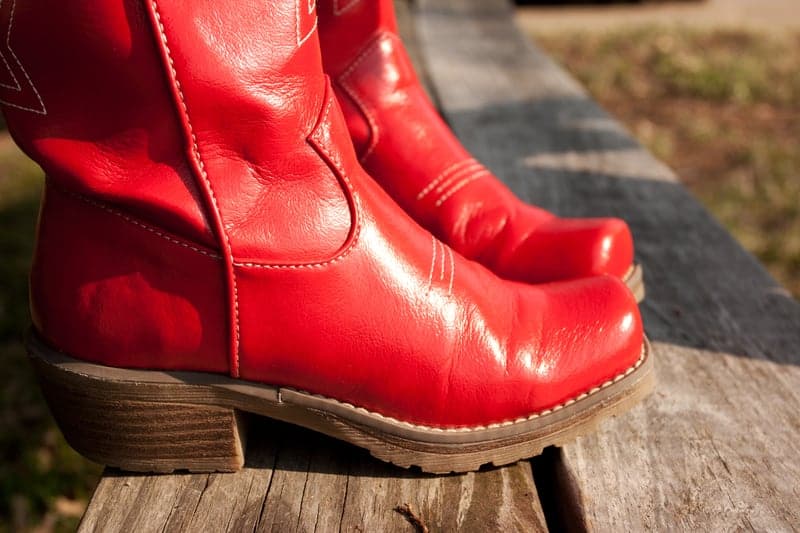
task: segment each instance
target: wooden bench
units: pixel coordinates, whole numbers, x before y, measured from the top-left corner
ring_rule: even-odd
[[[398,0],[404,32],[431,92],[454,130],[478,158],[498,173],[522,197],[564,215],[618,215],[630,222],[636,238],[638,258],[645,267],[648,296],[643,308],[647,331],[653,340],[659,380],[657,391],[641,407],[604,425],[598,433],[528,462],[469,474],[438,477],[402,470],[376,461],[362,451],[303,430],[264,420],[249,442],[246,469],[236,474],[133,475],[107,470],[81,523],[81,531],[106,530],[141,531],[415,531],[428,527],[432,531],[658,530],[669,531],[789,530],[800,527],[800,307],[691,196],[668,169],[640,147],[624,129],[589,99],[579,85],[517,31],[507,0],[416,0],[411,7]]]

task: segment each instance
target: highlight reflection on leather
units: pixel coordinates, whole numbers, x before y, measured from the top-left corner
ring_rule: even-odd
[[[342,10],[335,0],[319,0],[320,30],[324,67],[331,76],[358,154],[365,168],[414,219],[466,257],[479,261],[502,277],[533,283],[603,274],[622,277],[629,271],[633,258],[633,241],[628,226],[621,220],[612,218],[570,219],[558,218],[544,210],[523,203],[484,167],[470,156],[438,115],[421,86],[397,32],[393,0],[355,1]]]
[[[584,392],[635,364],[644,338],[636,302],[622,282],[610,276],[535,287],[501,280],[478,263],[468,261],[413,222],[359,166],[339,105],[323,73],[314,19],[296,20],[296,0],[266,2],[170,1],[99,0],[90,6],[43,0],[19,5],[14,20],[14,47],[47,107],[46,115],[4,105],[4,114],[15,139],[48,173],[31,281],[31,304],[35,327],[48,342],[72,356],[112,366],[216,372],[317,393],[410,422],[439,426],[488,424],[531,414]]]

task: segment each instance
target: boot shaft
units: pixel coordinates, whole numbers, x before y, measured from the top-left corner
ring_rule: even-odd
[[[158,52],[143,3],[118,1],[78,2],[9,0],[0,4],[0,31],[9,37],[1,45],[3,82],[0,86],[0,100],[10,133],[26,153],[42,166],[47,175],[65,188],[118,205],[145,218],[153,218],[165,227],[212,246],[213,240],[183,148],[184,144],[159,60]]]
[[[386,32],[396,34],[398,30],[393,0],[318,0],[318,5],[320,24],[320,39],[324,52],[323,59],[326,73],[335,78],[347,69],[355,56],[360,53],[368,42],[379,33]]]
[[[205,246],[223,248],[221,232],[228,232],[231,250],[241,257],[292,261],[324,254],[340,245],[349,230],[349,210],[341,188],[305,140],[319,119],[326,90],[316,31],[316,8],[309,0],[243,1],[228,4],[210,0],[197,2],[113,0],[79,3],[45,0],[30,2],[11,0],[0,5],[0,27],[9,39],[1,45],[0,98],[12,136],[57,185],[110,204]],[[320,235],[308,235],[297,229],[296,214],[308,211],[317,214],[312,227],[325,228]],[[269,220],[258,214],[269,210]]]
[[[223,363],[209,354],[227,354],[230,373],[238,376],[239,318],[236,264],[294,264],[324,261],[335,255],[352,234],[354,199],[327,160],[351,146],[345,130],[331,131],[327,122],[339,120],[320,58],[315,4],[306,0],[243,1],[101,0],[90,3],[9,0],[0,4],[0,27],[9,38],[0,47],[0,101],[11,135],[48,174],[48,199],[43,205],[31,281],[31,305],[34,323],[50,342],[84,356],[126,365],[147,365],[179,353],[172,365],[184,368],[196,361],[218,370]],[[181,250],[192,250],[204,267],[174,268]],[[138,229],[133,239],[107,229],[120,225]],[[324,140],[312,146],[308,136],[320,128],[326,131]],[[116,345],[120,360],[109,360],[102,347]],[[194,330],[178,322],[196,315]]]

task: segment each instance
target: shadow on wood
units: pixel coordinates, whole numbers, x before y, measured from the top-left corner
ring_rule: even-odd
[[[663,165],[655,162],[620,126],[587,99],[580,104],[572,97],[490,106],[472,111],[452,111],[447,115],[465,143],[523,199],[564,216],[617,216],[627,220],[635,236],[638,260],[644,265],[648,296],[643,308],[648,333],[654,341],[794,365],[800,364],[800,327],[800,305],[766,271],[688,192]]]
[[[537,480],[555,488],[573,507],[560,517],[582,516],[585,528],[600,530],[729,530],[734,529],[787,530],[800,523],[797,486],[800,470],[800,305],[706,212],[667,169],[633,141],[625,130],[592,103],[581,87],[516,30],[509,4],[503,0],[419,0],[415,15],[417,34],[434,92],[444,114],[466,146],[523,198],[563,215],[617,215],[629,222],[635,235],[638,259],[644,264],[648,296],[643,308],[647,332],[653,337],[659,383],[656,393],[634,410],[603,425],[598,433],[564,447],[561,453],[536,461],[538,475],[543,461],[551,481]],[[544,502],[552,524],[558,509]]]

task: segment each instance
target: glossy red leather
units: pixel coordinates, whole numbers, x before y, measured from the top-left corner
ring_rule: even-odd
[[[153,60],[157,49],[141,2],[75,2],[6,0],[0,3],[0,72],[0,101],[11,125],[10,131],[17,143],[52,176],[69,189],[103,200],[142,217],[157,220],[161,226],[208,246],[216,243],[199,202],[200,195],[183,152],[184,141],[160,65]]]
[[[359,166],[336,98],[322,71],[313,5],[306,0],[161,2],[124,0],[97,0],[92,11],[62,8],[59,1],[30,3],[21,31],[31,31],[38,18],[59,17],[57,42],[101,49],[72,48],[73,57],[102,55],[108,65],[144,66],[141,72],[100,71],[91,78],[74,81],[67,66],[58,65],[59,75],[36,78],[52,61],[44,50],[50,44],[11,40],[16,57],[27,67],[49,114],[4,105],[8,125],[24,148],[48,170],[49,180],[42,212],[31,280],[31,304],[35,327],[46,341],[75,357],[115,366],[219,372],[249,380],[306,390],[413,423],[445,427],[489,424],[529,415],[572,398],[621,373],[638,361],[644,336],[635,300],[621,281],[609,276],[537,286],[503,281],[482,266],[459,255],[412,221]],[[114,116],[95,112],[91,84],[102,74],[138,80],[124,94],[103,96],[122,110]],[[72,139],[106,120],[114,136],[138,141],[115,143],[100,135],[89,151],[92,161]],[[173,177],[186,185],[182,193],[148,204],[140,190],[151,185],[167,196]],[[168,113],[147,115],[149,108],[130,110],[128,98],[171,103]],[[102,16],[121,11],[127,18],[113,38],[104,35]],[[161,172],[160,179],[139,179],[138,163]],[[73,116],[69,129],[63,117],[68,105],[87,111]],[[136,65],[129,64],[131,48],[118,43],[140,43]],[[85,165],[66,173],[59,162],[83,160]],[[170,144],[154,146],[169,131]],[[115,183],[113,198],[101,185]],[[77,90],[60,93],[61,81]]]
[[[83,359],[112,366],[134,368],[153,368],[228,373],[227,339],[224,277],[221,259],[216,251],[184,240],[105,205],[60,188],[50,179],[47,184],[42,202],[37,246],[31,273],[31,296],[33,321],[37,329],[58,348]]]
[[[320,34],[325,70],[332,78],[362,165],[415,220],[466,257],[480,262],[504,278],[535,283],[603,274],[621,277],[628,273],[633,261],[633,241],[628,227],[622,220],[610,218],[574,219],[559,218],[546,211],[523,203],[487,169],[472,158],[439,116],[421,86],[397,32],[393,0],[319,0]]]

